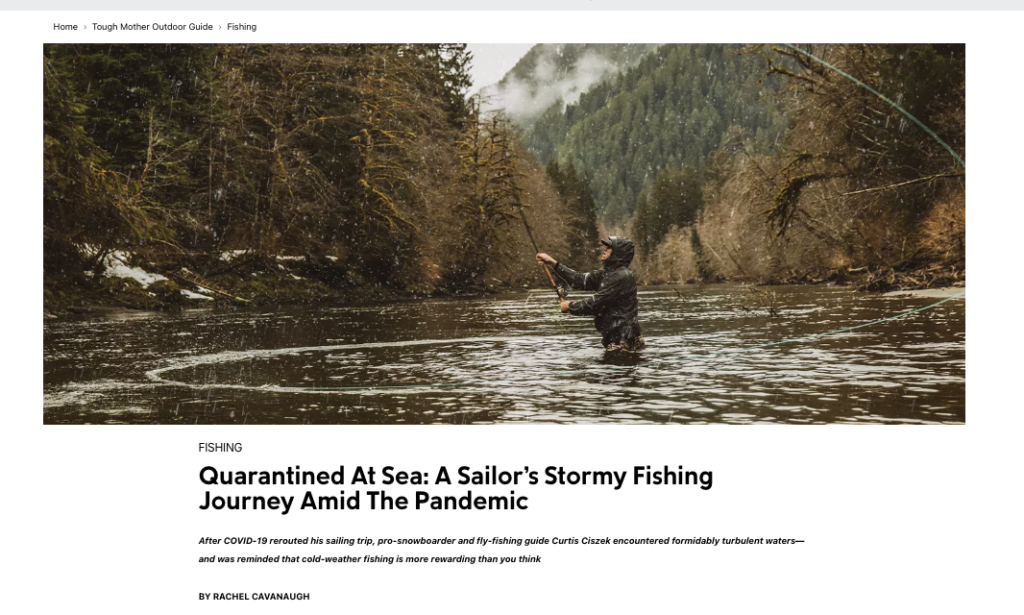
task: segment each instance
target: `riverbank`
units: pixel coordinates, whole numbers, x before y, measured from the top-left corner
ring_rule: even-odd
[[[111,309],[168,310],[190,307],[227,307],[330,304],[340,305],[391,302],[449,295],[432,278],[425,278],[417,284],[403,287],[376,284],[357,275],[330,256],[261,256],[237,250],[222,253],[212,261],[198,262],[163,266],[123,252],[112,252],[101,257],[88,269],[65,271],[56,275],[44,273],[44,317],[51,318],[66,314],[95,313]],[[942,298],[961,291],[965,283],[963,270],[930,267],[908,272],[851,268],[791,274],[767,281],[768,286],[783,284],[848,286],[856,290],[898,295]],[[473,296],[526,288],[494,280],[494,286],[476,289]],[[655,283],[643,285],[653,289],[664,284]]]
[[[376,284],[354,273],[332,257],[300,256],[258,256],[240,250],[222,253],[214,262],[189,263],[196,271],[186,266],[163,266],[123,252],[110,252],[89,269],[74,268],[57,274],[44,274],[44,318],[51,318],[69,314],[100,313],[114,309],[128,309],[157,311],[199,307],[255,307],[328,304],[347,305],[401,301],[449,295],[431,279],[403,287],[393,287]],[[512,288],[497,281],[496,287],[480,289],[472,294],[481,295]]]

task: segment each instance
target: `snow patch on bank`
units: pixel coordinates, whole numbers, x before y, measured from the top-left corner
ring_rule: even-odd
[[[110,277],[126,278],[133,279],[146,289],[152,284],[159,281],[168,280],[165,276],[148,272],[138,267],[129,266],[128,262],[130,258],[128,254],[120,251],[114,251],[104,257],[103,262],[105,270],[103,275]]]
[[[188,289],[181,289],[181,293],[185,298],[190,299],[213,300],[214,298],[210,296],[187,290]]]
[[[103,276],[108,277],[126,278],[132,279],[139,283],[143,288],[147,288],[156,282],[168,280],[166,276],[146,271],[142,268],[129,265],[130,255],[121,251],[114,251],[104,257],[103,262],[104,269]],[[197,292],[185,289],[180,289],[180,293],[184,298],[192,300],[214,300],[214,297],[204,294],[201,290]]]
[[[236,258],[249,252],[249,250],[229,250],[227,251],[221,252],[219,256],[220,260],[227,262],[231,262]]]

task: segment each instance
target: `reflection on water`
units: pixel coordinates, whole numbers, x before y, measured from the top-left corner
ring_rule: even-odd
[[[858,294],[838,287],[777,287],[782,317],[774,318],[739,307],[749,302],[740,286],[716,285],[641,291],[641,317],[648,348],[637,354],[605,354],[590,321],[559,315],[547,293],[523,293],[469,300],[433,300],[380,306],[291,308],[263,312],[202,310],[160,314],[124,312],[108,316],[44,323],[44,421],[50,423],[481,423],[519,421],[574,423],[960,423],[965,421],[965,302],[959,299],[908,317],[809,341],[761,348],[750,347],[844,328],[934,303],[936,299],[893,298]]]

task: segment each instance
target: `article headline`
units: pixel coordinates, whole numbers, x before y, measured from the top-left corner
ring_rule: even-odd
[[[203,485],[222,489],[205,490],[200,510],[272,510],[284,515],[296,510],[360,510],[365,506],[371,510],[525,510],[529,508],[528,497],[511,490],[501,495],[475,493],[471,490],[461,495],[441,495],[420,489],[411,495],[389,493],[381,489],[344,491],[333,494],[315,493],[310,489],[300,496],[290,495],[245,495],[225,494],[221,492],[239,486],[308,485],[331,486],[420,486],[461,485],[491,487],[546,485],[604,487],[619,490],[629,482],[637,486],[695,486],[707,492],[713,485],[713,471],[684,470],[682,464],[673,469],[666,465],[659,469],[646,465],[633,466],[631,470],[576,470],[558,466],[548,466],[540,470],[525,466],[521,469],[508,470],[488,465],[481,470],[462,465],[453,472],[443,465],[432,475],[427,471],[400,470],[392,466],[377,467],[355,466],[352,470],[340,465],[337,469],[312,471],[290,466],[282,470],[223,470],[209,464],[200,470],[199,478]]]

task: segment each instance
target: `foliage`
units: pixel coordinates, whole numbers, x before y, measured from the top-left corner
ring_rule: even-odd
[[[964,268],[966,259],[966,215],[965,202],[962,194],[954,194],[941,201],[931,209],[922,226],[921,248],[929,255],[943,263]]]
[[[892,105],[828,67],[789,48],[758,48],[753,51],[766,59],[767,73],[781,75],[792,93],[790,113],[795,125],[786,137],[781,155],[763,163],[762,191],[771,201],[763,214],[784,246],[789,243],[816,247],[822,260],[872,266],[892,266],[914,257],[919,248],[917,237],[928,212],[945,195],[963,193],[963,169],[944,147]],[[955,150],[963,151],[965,95],[964,49],[963,45],[808,45],[799,47],[835,66],[885,95],[926,125]],[[792,70],[778,68],[779,58],[799,67]]]
[[[84,258],[98,264],[109,251],[166,238],[169,232],[162,212],[154,211],[152,196],[162,185],[167,171],[177,160],[175,153],[166,148],[162,134],[156,128],[153,108],[139,118],[145,125],[146,142],[138,164],[126,171],[118,170],[116,159],[97,144],[87,129],[89,106],[71,84],[76,59],[54,54],[44,54],[44,247],[46,252],[44,267],[46,271],[63,271],[67,264],[79,265]]]
[[[499,252],[498,231],[516,218],[518,208],[526,206],[520,182],[523,175],[519,168],[519,157],[511,124],[500,114],[488,119],[470,122],[458,142],[460,196],[455,205],[463,222],[462,240],[456,255],[445,275],[445,287],[457,292],[476,287],[493,259]]]
[[[563,205],[535,180],[543,177],[504,119],[479,117],[467,95],[471,57],[464,44],[140,45],[70,45],[44,47],[44,236],[47,273],[77,272],[116,248],[142,254],[166,271],[188,268],[206,277],[278,271],[277,256],[303,257],[327,279],[342,287],[357,283],[427,290],[437,271],[448,271],[452,286],[463,290],[501,276],[507,284],[525,271],[510,254],[523,247],[506,236],[513,205],[530,203],[538,218],[561,224]],[[262,281],[249,280],[253,293],[270,298],[277,294],[257,292]],[[546,239],[555,247],[564,241],[548,232]],[[242,253],[229,261],[220,257],[227,251]]]

